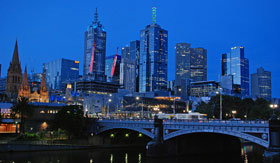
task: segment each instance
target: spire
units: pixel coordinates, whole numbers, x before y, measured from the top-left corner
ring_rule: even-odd
[[[152,20],[153,24],[156,24],[156,9],[157,11],[156,7],[153,7],[152,10]]]
[[[94,17],[94,23],[98,23],[99,22],[98,19],[98,9],[96,7],[96,11]]]
[[[40,88],[40,92],[45,92],[47,90],[46,87],[45,73],[45,69],[44,67],[42,76],[41,81]]]
[[[22,86],[23,88],[28,87],[28,79],[27,72],[27,68],[25,65],[24,77],[23,75]]]
[[[19,59],[18,52],[18,48],[17,39],[16,42],[13,55],[12,62],[13,63],[19,64]]]

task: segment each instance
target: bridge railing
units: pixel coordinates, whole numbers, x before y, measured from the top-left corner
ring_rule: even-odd
[[[163,119],[163,122],[166,123],[211,123],[234,124],[268,124],[268,121],[262,120],[254,120],[256,121],[250,120],[203,120],[205,119],[201,120],[195,119],[191,120],[181,119]],[[103,118],[99,118],[98,121],[121,122],[152,122],[155,120],[151,119],[123,119]]]
[[[167,119],[162,121],[169,123],[168,122],[172,123],[176,122],[193,123],[216,123],[233,124],[268,124],[268,121],[263,121],[265,120],[260,121],[244,120],[246,121],[240,120],[191,120],[175,119],[171,120]]]

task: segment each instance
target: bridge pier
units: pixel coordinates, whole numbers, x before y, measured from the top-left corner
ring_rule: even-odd
[[[280,120],[276,120],[278,119],[274,116],[269,121],[269,148],[265,151],[264,156],[268,158],[273,157],[278,157],[279,159],[280,153]]]
[[[166,145],[163,140],[163,120],[157,118],[159,117],[155,116],[154,123],[154,139],[147,144],[146,147],[147,151],[146,155],[149,157],[158,157],[165,156],[167,152],[167,151],[165,150],[169,148],[166,148]]]

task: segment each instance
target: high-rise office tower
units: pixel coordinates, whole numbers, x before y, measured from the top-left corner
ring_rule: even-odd
[[[19,61],[18,48],[17,40],[15,46],[12,60],[10,63],[7,75],[6,90],[6,92],[9,98],[13,99],[11,100],[16,100],[17,98],[18,92],[21,84],[22,78],[22,71],[21,66]]]
[[[206,81],[207,79],[207,50],[203,48],[191,48],[190,51],[191,49],[190,64],[191,62],[190,67],[191,71],[190,72],[190,77],[192,80],[192,82],[202,81]]]
[[[232,84],[233,82],[232,90],[233,88],[232,93],[236,94],[240,94],[242,96],[248,96],[249,94],[249,61],[244,55],[244,47],[240,46],[241,47],[231,47],[231,52],[229,53],[222,54],[222,76],[232,76]]]
[[[106,71],[105,73],[107,78],[107,82],[113,82],[119,84],[120,84],[120,68],[121,60],[121,56],[116,53],[115,55],[110,56],[106,57]]]
[[[123,85],[125,89],[130,91],[132,93],[136,92],[137,79],[136,75],[136,71],[137,65],[136,66],[137,61],[139,46],[139,41],[133,41],[129,44],[132,46],[128,47],[128,46],[122,48],[122,55],[121,72],[122,80],[121,84]],[[138,46],[137,44],[138,42]]]
[[[46,84],[49,89],[54,89],[52,90],[60,89],[65,90],[66,86],[67,83],[65,83],[63,82],[74,80],[77,80],[79,77],[79,61],[70,60],[66,59],[60,59],[45,63],[44,62],[44,66],[46,77]]]
[[[139,64],[140,66],[140,41],[138,40],[134,40],[136,41],[131,41],[130,44],[130,59],[132,62],[135,61],[134,66],[135,64],[135,79],[136,77],[135,86],[135,91],[138,92],[139,92],[139,81],[140,69]],[[134,69],[134,67],[131,68]]]
[[[176,54],[175,63],[176,67],[175,82],[175,89],[176,95],[183,95],[181,96],[186,97],[190,94],[189,90],[190,82],[206,81],[207,79],[207,50],[203,48],[191,48],[189,43],[177,43],[176,46]]]
[[[259,68],[258,68],[256,73],[252,74],[251,75],[251,95],[252,97],[263,98],[267,100],[271,100],[271,72],[263,70],[265,69],[261,67]]]
[[[84,48],[84,66],[83,73],[84,79],[94,80],[99,81],[104,81],[106,80],[105,75],[105,67],[106,47],[106,31],[105,31],[103,26],[98,19],[98,14],[96,8],[95,18],[93,22],[85,33]]]
[[[167,91],[167,70],[168,48],[168,31],[161,28],[156,22],[156,10],[157,9],[153,8],[153,24],[149,25],[144,29],[140,31],[140,65],[139,88],[139,92],[141,93],[157,91]]]

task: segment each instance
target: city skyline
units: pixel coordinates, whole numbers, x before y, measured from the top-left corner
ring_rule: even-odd
[[[19,48],[19,55],[22,67],[31,65],[27,70],[35,69],[35,72],[39,72],[42,68],[42,63],[61,58],[71,59],[80,61],[80,74],[82,74],[83,56],[83,33],[93,19],[95,8],[98,7],[102,23],[106,29],[108,37],[106,52],[106,56],[114,54],[116,47],[123,47],[131,41],[140,38],[140,30],[147,25],[152,23],[152,3],[134,2],[135,7],[131,3],[125,4],[126,1],[119,1],[118,3],[94,2],[92,6],[82,4],[74,7],[74,3],[64,4],[68,7],[76,8],[77,12],[67,9],[60,10],[63,4],[54,2],[49,4],[41,11],[37,10],[39,16],[32,16],[31,12],[20,7],[21,5],[33,8],[42,4],[38,2],[32,4],[20,2],[17,3],[1,2],[0,19],[3,19],[3,26],[0,34],[4,36],[0,45],[0,54],[6,56],[1,60],[3,77],[7,75],[7,67],[12,58],[13,48],[16,38],[18,38]],[[164,2],[157,3],[158,13],[157,21],[160,26],[168,31],[169,35],[168,58],[168,80],[174,80],[175,64],[175,44],[181,42],[189,43],[197,47],[202,47],[207,49],[208,61],[208,80],[219,80],[221,56],[221,54],[227,52],[229,48],[241,45],[245,47],[245,52],[247,57],[250,61],[250,72],[255,72],[256,68],[261,66],[272,72],[272,93],[273,97],[280,97],[278,82],[280,80],[279,69],[277,69],[277,41],[279,23],[272,21],[277,17],[276,4],[272,3],[268,4],[263,4],[259,2],[254,3],[252,8],[245,1],[241,7],[234,3],[223,10],[223,2],[218,8],[224,11],[227,9],[229,11],[225,16],[228,21],[220,22],[224,18],[206,7],[209,2],[205,2],[201,9],[206,9],[214,19],[206,15],[204,10],[203,14],[196,13],[192,13],[198,6],[198,2],[189,2],[191,7],[190,12],[176,11],[176,6],[180,9],[184,9],[184,5],[178,6]],[[124,8],[130,6],[126,12],[118,12],[114,15],[114,7]],[[235,10],[240,8],[241,14],[232,15]],[[262,6],[266,9],[264,14],[258,13]],[[185,19],[181,19],[181,15],[185,15],[186,13],[191,15]],[[244,28],[239,27],[234,23],[244,23]],[[228,30],[220,27],[224,25],[232,26]],[[9,11],[12,4],[17,12]],[[20,23],[20,28],[16,28],[15,23]],[[31,21],[24,17],[23,14],[32,20]],[[85,10],[79,13],[83,6]],[[141,14],[136,15],[139,9]],[[137,20],[133,20],[134,16],[136,16]],[[214,5],[210,5],[209,8],[214,7]],[[178,20],[187,20],[185,22]],[[43,32],[39,30],[44,28]],[[169,18],[176,18],[172,20]]]

